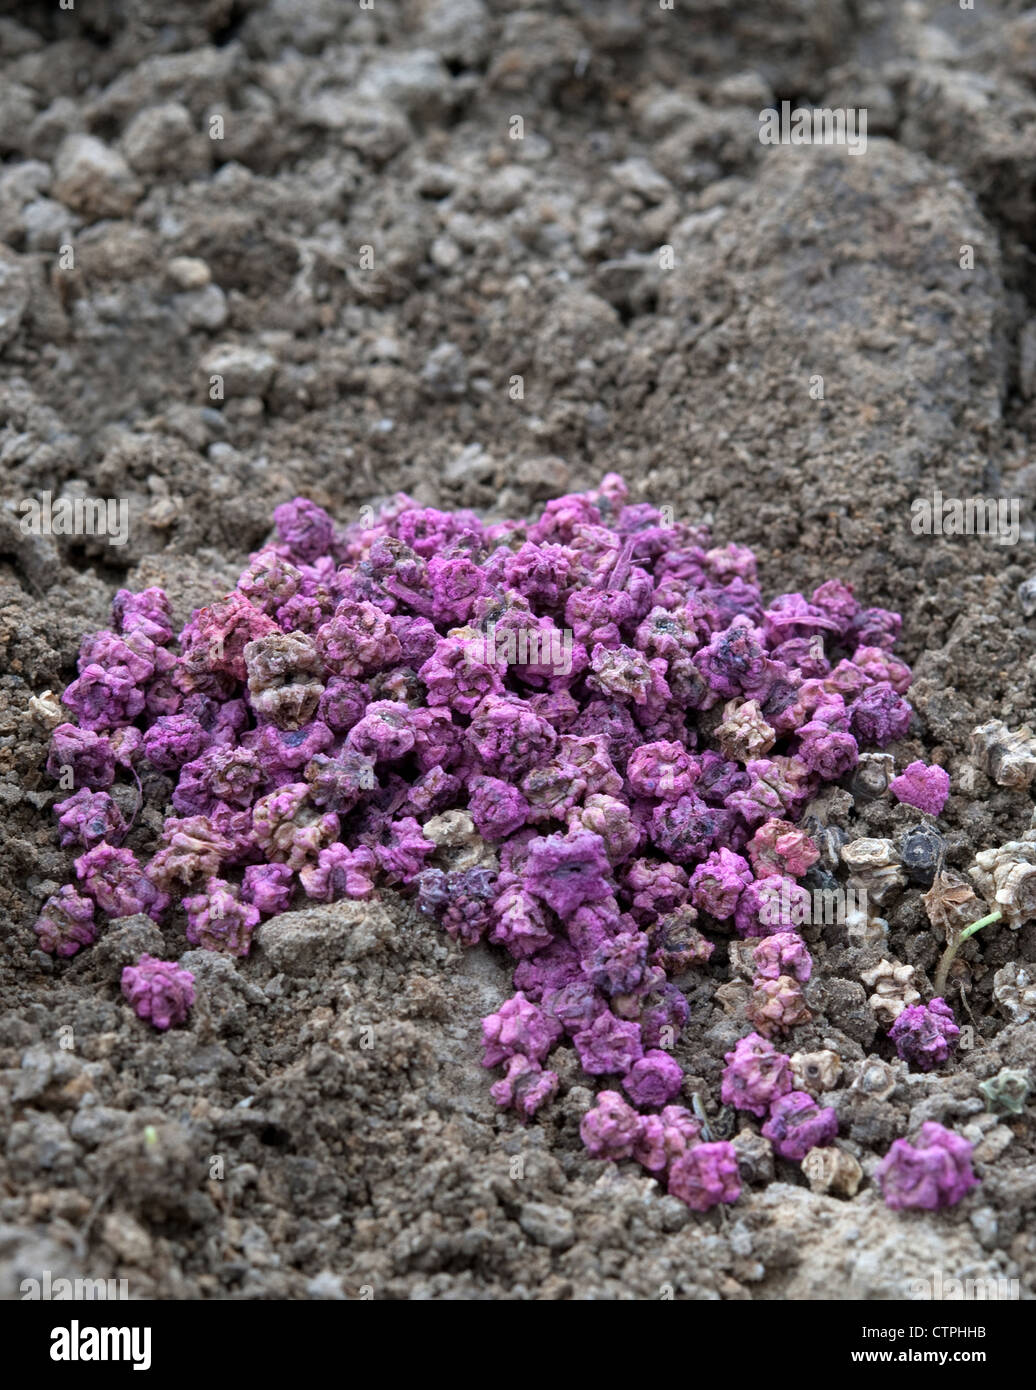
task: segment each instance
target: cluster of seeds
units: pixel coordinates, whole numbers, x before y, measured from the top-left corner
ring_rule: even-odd
[[[79,846],[75,880],[46,902],[36,928],[43,949],[69,956],[95,939],[98,918],[145,912],[157,921],[179,901],[191,945],[246,957],[257,923],[300,902],[369,898],[381,884],[404,888],[465,947],[487,938],[517,959],[514,996],[483,1022],[484,1064],[504,1069],[491,1094],[527,1119],[554,1096],[559,1078],[543,1064],[566,1035],[588,1076],[613,1080],[581,1126],[588,1151],[603,1158],[635,1157],[696,1210],[737,1198],[737,1155],[676,1101],[684,1077],[671,1051],[689,1013],[679,978],[708,965],[717,932],[743,939],[751,972],[750,1033],[728,1057],[722,1098],[759,1117],[778,1154],[795,1160],[836,1138],[835,1114],[792,1086],[792,1063],[771,1042],[810,1017],[803,991],[813,964],[796,926],[810,897],[799,882],[819,857],[815,844],[795,823],[822,785],[853,773],[863,746],[882,748],[908,731],[910,670],[892,654],[899,615],[861,605],[840,581],[763,602],[752,552],[735,544],[712,548],[706,531],[629,500],[621,478],[609,474],[596,491],[550,501],[536,522],[483,522],[471,512],[427,510],[401,494],[371,523],[339,528],[323,509],[299,498],[276,509],[276,539],[252,556],[233,594],[195,612],[175,643],[168,601],[160,589],[116,595],[110,628],[85,639],[63,703],[75,719],[55,729],[48,768],[73,793],[56,806],[64,844]],[[140,1016],[162,1029],[185,1021],[194,996],[191,972],[147,956],[123,973],[122,990]],[[141,774],[171,779],[171,811],[149,863],[122,845],[128,829],[112,784]],[[896,1045],[925,1066],[945,1055],[953,1025],[934,1005],[902,1014]],[[900,799],[932,810],[946,798],[942,778],[916,764],[898,782]]]

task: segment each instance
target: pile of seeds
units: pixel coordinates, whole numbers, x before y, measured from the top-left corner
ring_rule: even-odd
[[[581,1125],[588,1151],[605,1159],[636,1158],[696,1210],[736,1199],[740,1187],[734,1146],[712,1140],[702,1117],[674,1103],[684,1079],[671,1050],[689,1014],[681,978],[707,967],[719,934],[743,939],[751,970],[750,1032],[727,1057],[722,1099],[757,1116],[779,1156],[799,1161],[836,1138],[836,1115],[793,1084],[791,1062],[773,1043],[810,1017],[802,990],[813,964],[797,928],[817,847],[796,823],[821,787],[852,772],[864,747],[882,748],[908,731],[910,670],[892,654],[899,615],[862,605],[839,580],[763,603],[752,552],[736,544],[712,548],[706,531],[629,500],[623,480],[610,474],[596,491],[551,500],[535,522],[484,522],[472,513],[425,509],[401,494],[372,523],[343,527],[303,498],[276,509],[276,539],[253,556],[232,594],[194,613],[175,645],[169,603],[160,589],[116,595],[110,628],[83,639],[77,677],[61,698],[74,720],[55,728],[48,768],[70,794],[56,806],[65,844],[77,845],[76,880],[46,902],[36,929],[44,949],[67,957],[95,940],[99,918],[145,912],[157,921],[179,902],[191,945],[245,957],[258,922],[299,902],[370,898],[382,884],[403,887],[465,947],[486,939],[515,957],[515,996],[483,1021],[484,1064],[504,1069],[491,1094],[526,1119],[551,1100],[559,1084],[548,1054],[568,1037],[586,1074],[611,1081]],[[185,1022],[193,1000],[193,976],[176,963],[146,956],[123,973],[123,992],[138,1014],[162,1029]],[[175,783],[158,848],[146,864],[122,844],[128,828],[113,787],[140,774],[165,774]],[[936,1206],[968,1189],[967,1154],[931,1133],[909,1159],[921,1177],[897,1180],[896,1201]],[[899,1040],[922,1065],[945,1054],[954,1026],[934,1005],[903,1016]],[[917,763],[898,780],[900,798],[932,811],[946,799],[945,778]]]

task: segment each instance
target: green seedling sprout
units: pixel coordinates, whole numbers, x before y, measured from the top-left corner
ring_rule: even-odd
[[[955,932],[947,928],[947,944],[938,965],[934,982],[934,997],[945,998],[945,991],[949,970],[962,944],[984,927],[1002,919],[1002,913],[999,909]]]
[[[932,927],[942,927],[945,934],[945,946],[936,971],[933,989],[935,998],[944,998],[949,971],[963,943],[983,928],[1001,919],[1003,914],[999,908],[973,921],[961,923],[960,919],[981,902],[970,883],[960,875],[944,869],[945,850],[942,851],[936,866],[931,889],[924,895],[924,904]]]

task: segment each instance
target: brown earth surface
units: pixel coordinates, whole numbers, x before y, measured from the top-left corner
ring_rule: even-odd
[[[400,488],[427,504],[511,516],[620,471],[633,494],[757,550],[765,597],[839,577],[904,617],[899,653],[914,666],[915,727],[894,755],[942,762],[954,783],[941,823],[952,868],[1029,828],[1033,797],[995,785],[969,766],[969,732],[994,716],[1015,727],[1034,715],[1036,623],[1018,589],[1034,576],[1031,443],[1036,425],[1036,12],[1006,0],[967,10],[936,0],[748,0],[663,9],[649,3],[379,0],[368,10],[334,0],[85,0],[74,9],[0,4],[0,1027],[0,1297],[41,1273],[128,1278],[133,1296],[167,1298],[653,1299],[907,1298],[916,1278],[1036,1279],[1036,1135],[1032,1114],[992,1116],[977,1086],[1002,1068],[1036,1065],[1034,1025],[1007,1019],[992,994],[995,970],[1036,956],[1036,927],[988,929],[968,945],[950,996],[974,1041],[939,1075],[896,1074],[886,1097],[844,1083],[829,1095],[866,1180],[853,1200],[812,1193],[798,1165],[777,1162],[718,1105],[722,1056],[745,1028],[714,995],[727,976],[722,950],[691,992],[691,1022],[674,1051],[718,1128],[739,1132],[750,1182],[732,1209],[696,1216],[635,1167],[589,1160],[577,1132],[593,1094],[571,1051],[556,1052],[560,1096],[525,1127],[491,1103],[477,1024],[510,994],[511,961],[488,945],[463,952],[400,896],[291,913],[245,962],[192,952],[200,999],[187,1029],[153,1034],[120,999],[119,970],[144,950],[181,957],[184,920],[124,919],[71,961],[42,955],[31,929],[43,898],[70,878],[71,852],[58,848],[45,731],[27,701],[72,679],[79,636],[104,625],[114,590],[163,584],[180,618],[230,587],[280,502],[300,492],[345,521]],[[848,1069],[895,1055],[868,1008],[859,972],[890,951],[929,984],[940,949],[913,887],[887,904],[888,947],[851,946],[840,926],[806,928],[817,971],[796,1049],[836,1048]],[[973,1136],[981,1185],[950,1212],[890,1212],[870,1178],[881,1154],[928,1118]],[[868,109],[867,151],[761,146],[758,112],[780,99]],[[45,491],[129,499],[130,541],[23,535],[17,502]],[[1019,542],[912,534],[911,501],[945,494],[1019,499]],[[920,818],[907,807],[843,797],[828,812],[850,835],[898,836]],[[128,843],[147,852],[166,808],[155,791]],[[211,372],[226,376],[226,400],[207,399]]]

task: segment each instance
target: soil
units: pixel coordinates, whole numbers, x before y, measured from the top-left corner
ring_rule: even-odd
[[[849,1084],[866,1059],[896,1060],[867,1006],[859,973],[886,953],[913,965],[926,998],[939,952],[914,886],[886,904],[887,947],[850,946],[842,927],[806,928],[818,978],[794,1048],[838,1050],[846,1079],[829,1097],[865,1179],[853,1199],[813,1193],[799,1166],[771,1158],[751,1121],[719,1111],[721,1057],[745,1027],[715,994],[727,976],[722,952],[691,994],[691,1023],[674,1051],[717,1128],[741,1135],[746,1191],[730,1210],[694,1215],[634,1166],[589,1160],[577,1132],[593,1091],[568,1050],[558,1049],[559,1098],[525,1126],[493,1105],[479,1055],[479,1019],[510,995],[511,961],[488,945],[462,952],[400,896],[288,914],[246,962],[192,952],[200,995],[189,1028],[153,1034],[120,999],[119,970],[146,949],[179,959],[184,925],[126,918],[71,961],[41,954],[31,928],[43,899],[70,878],[72,853],[58,847],[45,730],[28,701],[71,680],[80,635],[105,625],[113,591],[162,584],[181,619],[231,586],[279,502],[302,493],[347,522],[401,488],[428,505],[513,516],[620,471],[634,495],[756,550],[766,597],[839,577],[904,618],[899,652],[914,666],[915,726],[894,755],[943,763],[954,783],[940,826],[952,868],[1028,829],[1034,801],[975,772],[969,733],[991,717],[1019,726],[1034,715],[1036,618],[1019,586],[1033,578],[1036,407],[1036,13],[1011,0],[984,0],[972,11],[938,0],[763,0],[685,5],[438,0],[82,0],[74,7],[0,4],[0,919],[0,1296],[41,1274],[127,1279],[132,1296],[168,1299],[906,1299],[924,1278],[1007,1278],[1029,1299],[1036,1282],[1036,1136],[1032,1113],[992,1115],[977,1085],[1004,1067],[1036,1066],[1033,1024],[1009,1021],[992,992],[995,970],[1036,954],[1036,927],[987,929],[967,945],[950,1001],[973,1022],[972,1045],[932,1077],[894,1067],[887,1096]],[[973,1136],[980,1187],[947,1212],[890,1212],[871,1178],[880,1155],[930,1118]],[[867,150],[761,145],[759,111],[783,100],[868,110]],[[17,502],[43,493],[129,499],[129,540],[22,534]],[[1018,541],[913,534],[911,501],[942,495],[1019,499]],[[828,813],[850,835],[898,836],[920,818],[906,806],[844,797]],[[166,807],[156,784],[129,843],[146,854]]]

